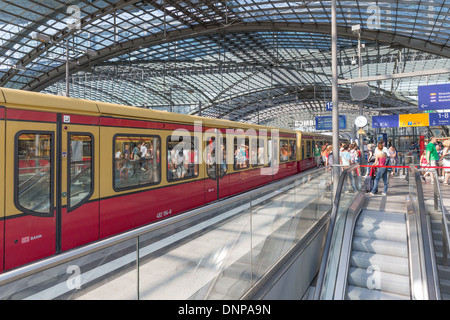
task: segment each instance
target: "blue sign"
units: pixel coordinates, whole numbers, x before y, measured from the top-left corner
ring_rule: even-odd
[[[332,102],[327,102],[326,105],[326,111],[332,111]]]
[[[395,127],[399,127],[399,115],[388,115],[386,116],[373,116],[372,119],[372,127],[375,128],[382,128]]]
[[[429,126],[446,126],[450,125],[450,113],[448,112],[444,113],[430,113],[429,116]]]
[[[332,116],[323,116],[321,117],[316,117],[316,130],[332,130]],[[346,116],[344,115],[339,115],[339,129],[346,129]]]
[[[419,110],[424,111],[429,110],[450,109],[450,83],[448,84],[444,84],[424,86],[418,86],[418,104]]]

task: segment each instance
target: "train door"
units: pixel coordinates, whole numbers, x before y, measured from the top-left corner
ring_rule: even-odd
[[[55,253],[57,248],[56,238],[57,230],[57,208],[56,193],[57,183],[56,174],[58,168],[56,158],[56,148],[58,140],[57,129],[57,114],[35,111],[6,109],[6,134],[5,165],[7,169],[5,173],[5,194],[4,249],[4,263],[5,269],[10,269],[38,259],[46,257]]]
[[[205,181],[205,202],[210,202],[229,195],[229,186],[226,175],[228,168],[226,157],[226,139],[219,134],[219,130],[215,130],[215,133],[205,133],[206,144],[205,149],[205,159],[204,157],[207,178]]]
[[[88,122],[83,124],[77,121],[77,116],[63,115],[63,122],[61,128],[61,175],[60,194],[61,200],[60,236],[61,248],[62,251],[97,240],[99,236],[99,179],[97,179],[99,171],[99,135],[98,118],[94,117],[88,117]]]
[[[4,239],[4,232],[5,210],[4,202],[5,178],[5,165],[0,166],[0,274],[3,270],[4,245],[3,243]],[[4,136],[5,128],[5,108],[2,106],[0,106],[0,132],[3,132],[0,135],[0,163],[4,163],[5,159],[5,134]]]

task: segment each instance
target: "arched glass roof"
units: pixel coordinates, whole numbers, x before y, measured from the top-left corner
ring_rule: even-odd
[[[64,1],[60,0],[18,0],[0,2],[0,86],[62,95],[66,89],[66,52],[69,60],[69,96],[240,121],[291,126],[292,118],[326,114],[325,105],[331,98],[331,41],[330,37],[331,1],[273,1],[253,0],[219,1],[193,0],[189,1],[165,0],[132,1],[106,0]],[[339,79],[358,78],[358,38],[351,28],[358,23],[361,27],[362,59],[362,76],[369,76],[446,68],[450,68],[450,0],[338,1],[338,49]],[[417,85],[444,83],[450,79],[448,74],[371,82],[371,96],[363,103],[366,111],[395,113],[416,112]],[[350,85],[342,85],[339,92],[343,110],[351,113],[359,107],[349,96]]]

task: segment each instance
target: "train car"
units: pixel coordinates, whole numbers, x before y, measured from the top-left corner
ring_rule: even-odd
[[[251,189],[294,174],[311,167],[313,143],[322,136],[308,133],[304,134],[294,131],[170,113],[125,106],[2,88],[0,98],[0,130],[6,134],[0,135],[0,199],[2,204],[0,224],[0,268],[1,272],[177,214]]]
[[[316,133],[306,132],[298,132],[298,154],[298,170],[299,172],[307,170],[313,168],[318,167],[314,155],[314,149],[316,145],[320,148],[327,142],[330,146],[332,143],[332,137],[330,136]]]

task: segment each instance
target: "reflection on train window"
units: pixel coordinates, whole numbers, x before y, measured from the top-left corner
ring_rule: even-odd
[[[307,158],[311,158],[312,156],[312,145],[311,140],[307,140],[306,143],[306,156]]]
[[[218,169],[220,177],[223,177],[227,173],[226,150],[226,138],[220,137],[219,141],[221,146],[217,147],[216,142],[216,137],[211,137],[207,139],[206,148],[206,164],[207,172],[208,176],[212,179],[216,179],[217,171]],[[215,151],[220,149],[220,152]]]
[[[69,143],[70,143],[69,154],[68,158],[70,166],[69,168],[70,172],[68,183],[68,207],[72,208],[80,204],[83,200],[87,200],[90,196],[93,190],[93,164],[92,160],[93,150],[93,143],[91,135],[74,135],[70,134]]]
[[[289,160],[294,160],[295,162],[296,158],[296,140],[290,140],[289,143],[290,141],[291,156],[290,154]]]
[[[150,185],[159,184],[161,172],[160,149],[161,142],[160,137],[152,136],[116,135],[114,139],[114,187],[117,189],[139,187]]]
[[[44,214],[52,214],[51,210],[53,206],[51,205],[52,194],[52,159],[51,155],[52,139],[52,135],[48,134],[30,133],[25,133],[18,136],[16,143],[18,153],[16,159],[17,177],[16,194],[18,205],[24,209],[37,213]]]
[[[280,160],[281,162],[285,162],[288,161],[292,153],[288,140],[280,140]]]
[[[265,140],[257,138],[259,139],[253,139],[251,140],[250,153],[250,157],[251,165],[254,166],[260,166],[265,164],[265,148],[264,141]]]
[[[236,138],[238,137],[234,138],[234,170],[250,168],[249,167],[249,139],[247,138]]]
[[[302,138],[301,142],[301,146],[302,156],[301,158],[303,159],[306,159],[306,149],[305,142]]]
[[[199,163],[198,138],[189,136],[176,137],[169,136],[167,142],[167,157],[168,165],[167,178],[169,182],[174,181],[198,177],[199,173]]]

